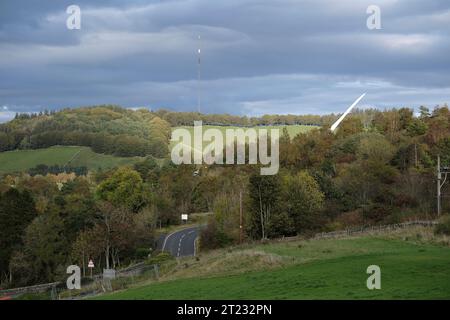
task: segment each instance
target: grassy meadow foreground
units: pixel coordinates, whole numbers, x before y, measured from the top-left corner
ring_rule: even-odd
[[[337,239],[321,239],[245,246],[219,250],[201,254],[198,259],[192,258],[168,262],[166,273],[157,281],[145,281],[116,293],[100,296],[99,299],[450,299],[450,250],[448,238],[435,239],[430,228],[415,228],[383,234],[377,234]],[[378,265],[381,269],[381,290],[367,290],[366,283],[368,276],[365,271],[369,265]]]

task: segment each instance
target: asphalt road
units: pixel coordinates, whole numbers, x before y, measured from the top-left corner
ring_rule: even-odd
[[[175,257],[180,257],[191,256],[196,254],[195,241],[198,235],[199,231],[198,227],[192,227],[183,229],[170,234],[166,237],[163,244],[162,251],[166,251],[171,253]]]

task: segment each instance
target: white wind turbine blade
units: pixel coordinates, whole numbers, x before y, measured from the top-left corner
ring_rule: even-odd
[[[367,93],[363,93],[344,113],[331,127],[330,129],[333,133],[335,130],[344,119],[347,115],[359,102],[366,94]]]

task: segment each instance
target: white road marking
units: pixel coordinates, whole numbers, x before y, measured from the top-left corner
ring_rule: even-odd
[[[179,258],[180,254],[181,246],[182,241],[185,236],[185,234],[181,234],[183,235],[180,237],[178,249],[177,255]]]
[[[192,230],[185,233],[183,233],[180,237],[177,252],[177,257],[181,256],[180,255],[182,240],[187,236],[185,235],[189,235],[195,232],[197,230]],[[179,230],[173,232],[166,237],[163,244],[162,251],[164,251],[168,239],[176,233],[183,231],[184,230]],[[197,237],[195,237],[194,240],[194,257],[196,254],[196,245],[195,241]]]
[[[167,240],[169,237],[178,232],[179,231],[175,231],[173,232],[166,237],[163,244],[162,251],[164,251]]]

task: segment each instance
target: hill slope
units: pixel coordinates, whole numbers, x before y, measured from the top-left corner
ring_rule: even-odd
[[[118,157],[110,155],[99,154],[94,152],[89,147],[65,146],[55,146],[55,147],[33,150],[21,150],[9,151],[0,153],[0,174],[4,173],[19,172],[33,168],[40,164],[44,164],[48,166],[55,165],[69,165],[75,167],[86,166],[89,170],[106,169],[121,165],[132,164],[144,159],[140,157]]]
[[[114,106],[98,106],[73,109],[66,109],[56,112],[41,114],[18,114],[15,119],[7,123],[0,124],[0,151],[6,151],[20,149],[40,149],[58,145],[73,146],[87,146],[92,148],[95,152],[120,156],[141,156],[152,155],[158,157],[163,157],[167,155],[170,136],[170,124],[144,108],[135,111]]]
[[[54,165],[61,165],[69,164],[74,167],[86,166],[89,170],[106,169],[122,165],[133,164],[143,159],[143,157],[122,157],[97,153],[88,147],[72,146],[55,146],[47,148],[37,149],[19,150],[0,152],[0,174],[5,173],[24,171],[42,164],[49,166]],[[280,130],[280,135],[283,128],[287,128],[289,134],[292,138],[296,135],[313,129],[318,127],[299,125],[290,125],[286,126],[268,126],[263,129],[270,129],[275,128]],[[223,132],[227,129],[233,129],[238,128],[233,126],[213,126],[205,125],[204,130],[211,128],[217,128]],[[193,135],[193,127],[182,127],[187,128]],[[174,131],[177,127],[171,129]],[[173,143],[169,147],[173,147]]]
[[[394,237],[383,235],[341,239],[316,240],[253,246],[243,249],[236,249],[231,252],[222,250],[201,256],[199,262],[192,258],[185,260],[160,281],[99,297],[103,299],[432,299],[450,299],[450,247],[419,242],[425,229],[416,229],[409,232],[415,240],[404,241],[405,235],[401,234]],[[367,290],[366,283],[368,276],[365,271],[369,265],[378,265],[381,269],[381,290]]]

